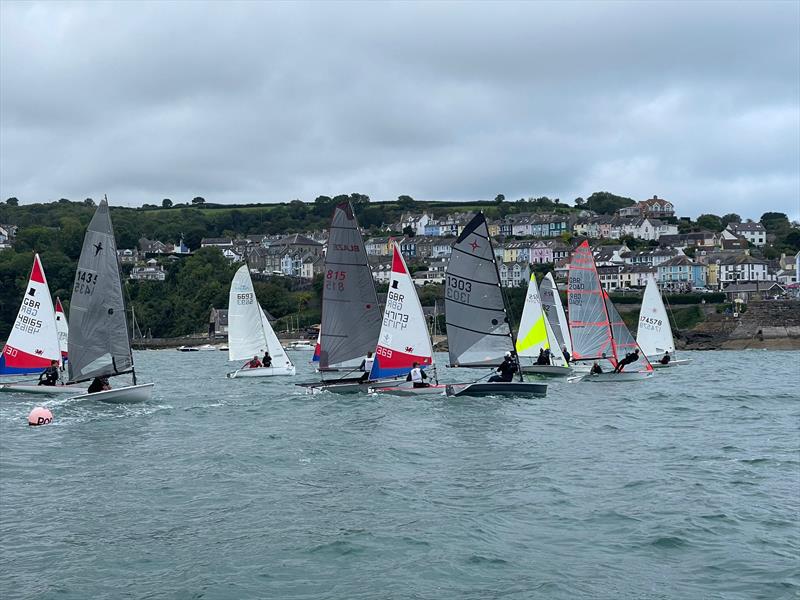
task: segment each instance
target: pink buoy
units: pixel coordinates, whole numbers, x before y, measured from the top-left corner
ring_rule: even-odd
[[[29,426],[36,426],[48,424],[52,422],[53,418],[51,411],[43,407],[35,407],[30,413],[28,417],[28,422]]]

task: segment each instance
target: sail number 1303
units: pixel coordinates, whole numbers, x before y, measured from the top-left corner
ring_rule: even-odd
[[[469,303],[470,299],[470,295],[472,288],[472,282],[465,280],[453,275],[447,274],[446,298],[463,303]]]

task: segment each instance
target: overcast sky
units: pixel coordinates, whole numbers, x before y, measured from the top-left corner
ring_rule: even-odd
[[[546,195],[568,202],[602,189],[641,200],[656,194],[674,202],[680,215],[736,212],[755,219],[771,209],[800,219],[800,2],[335,3],[181,2],[14,3],[0,2],[0,198],[15,196],[25,203],[108,194],[111,204],[140,205],[170,198],[179,203],[200,195],[213,202],[276,202],[358,191],[382,201],[406,194],[425,200],[467,200]]]

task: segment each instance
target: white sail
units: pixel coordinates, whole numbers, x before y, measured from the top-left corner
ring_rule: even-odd
[[[268,348],[262,320],[262,310],[257,300],[252,280],[247,265],[243,265],[237,271],[232,281],[229,296],[229,311],[228,315],[229,325],[228,335],[229,361],[252,359],[255,355],[260,359]]]
[[[535,278],[535,274],[531,274],[520,324],[516,345],[517,354],[521,357],[537,359],[541,349],[550,350],[552,357],[552,363],[556,366],[567,366],[564,357],[544,312],[541,299]]]
[[[674,341],[667,313],[655,279],[651,278],[647,282],[640,311],[637,335],[637,342],[647,357],[657,357],[662,355],[666,352],[675,353]]]
[[[572,354],[572,341],[569,332],[568,322],[566,317],[557,286],[553,278],[552,273],[548,273],[543,280],[539,290],[543,308],[560,348],[566,347],[568,352]]]
[[[262,308],[261,313],[262,329],[264,333],[266,344],[272,360],[272,367],[293,367],[293,364],[280,343],[272,327],[267,318],[266,314]]]
[[[56,326],[62,361],[66,361],[68,358],[68,343],[69,331],[67,319],[61,303],[60,298],[56,297],[55,314],[56,322]]]
[[[393,244],[393,255],[391,281],[387,297],[380,334],[370,375],[370,380],[391,377],[404,376],[410,372],[415,362],[423,368],[433,363],[433,353],[429,334],[420,300],[396,240]]]
[[[61,351],[59,345],[54,308],[41,263],[36,253],[30,276],[21,305],[0,359],[0,375],[17,375],[39,373],[48,368],[52,360],[61,361]]]

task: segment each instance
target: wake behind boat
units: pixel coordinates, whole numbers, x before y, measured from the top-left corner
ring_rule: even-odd
[[[112,402],[137,402],[149,400],[152,395],[153,384],[137,384],[136,375],[126,321],[126,308],[122,290],[115,239],[107,201],[105,197],[100,203],[88,227],[79,260],[70,304],[69,369],[69,384],[94,380],[86,393],[73,397],[79,400],[91,398]],[[126,374],[132,375],[132,385],[110,390],[108,386],[108,378]]]

